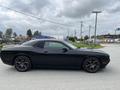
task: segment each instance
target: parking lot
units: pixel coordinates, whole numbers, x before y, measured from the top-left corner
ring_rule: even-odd
[[[108,45],[104,45],[106,46],[100,50],[102,50],[110,54],[111,58],[111,62],[110,63],[105,69],[100,71],[100,72],[94,74],[83,72],[85,71],[73,70],[32,70],[28,72],[22,72],[24,73],[18,72],[12,67],[4,64],[3,64],[0,59],[0,90],[120,90],[120,45],[112,44]]]

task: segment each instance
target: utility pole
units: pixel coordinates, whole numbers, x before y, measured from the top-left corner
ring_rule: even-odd
[[[96,14],[95,21],[95,25],[94,38],[94,44],[96,44],[96,39],[97,39],[96,35],[97,29],[97,21],[98,17],[97,19],[99,13],[101,13],[101,11],[95,11],[91,12]]]
[[[89,37],[89,42],[91,39],[91,25],[89,25],[89,35],[88,33]]]
[[[76,37],[76,30],[74,30],[74,37]]]
[[[68,34],[68,38],[70,36],[69,33],[70,35],[69,30],[68,28],[67,32]]]
[[[80,39],[82,39],[82,33],[83,25],[83,21],[81,21],[81,25],[80,32]]]

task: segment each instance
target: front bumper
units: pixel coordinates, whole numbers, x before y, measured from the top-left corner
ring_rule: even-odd
[[[101,64],[101,68],[102,66],[103,68],[110,63],[110,57],[108,56],[105,57],[100,60],[102,60]]]

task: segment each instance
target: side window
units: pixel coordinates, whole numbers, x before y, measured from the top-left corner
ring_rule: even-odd
[[[68,50],[68,47],[61,43],[57,42],[45,42],[44,47],[46,49],[58,49],[67,48]]]
[[[35,46],[39,48],[44,48],[44,43],[45,42],[41,41],[39,42],[35,45]]]

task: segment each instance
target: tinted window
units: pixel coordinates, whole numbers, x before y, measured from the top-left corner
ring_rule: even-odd
[[[35,47],[44,48],[44,43],[45,42],[42,41],[38,42],[35,46]]]
[[[44,48],[53,49],[58,49],[67,48],[68,50],[68,47],[63,44],[59,42],[45,42]]]

